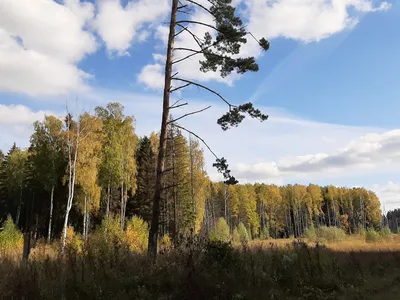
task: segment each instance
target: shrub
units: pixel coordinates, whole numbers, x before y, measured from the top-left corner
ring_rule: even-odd
[[[311,226],[313,227],[308,228],[304,234],[304,237],[309,240],[312,241],[316,241],[317,239],[317,234],[315,228],[315,227]]]
[[[222,217],[218,219],[217,223],[211,232],[209,236],[210,240],[215,241],[228,242],[230,239],[230,232],[229,227],[227,224],[227,223],[224,218],[222,218]]]
[[[238,245],[241,243],[240,235],[237,228],[235,228],[232,233],[232,240],[233,244]]]
[[[316,232],[317,238],[319,241],[332,242],[339,242],[345,239],[346,235],[344,231],[342,229],[335,227],[330,227],[322,226],[318,228]]]
[[[260,232],[260,237],[262,240],[266,240],[270,238],[269,230],[268,226],[265,226]]]
[[[116,251],[116,248],[120,248],[125,243],[124,236],[125,236],[124,232],[121,228],[120,220],[119,217],[110,216],[103,219],[101,224],[97,230],[93,234],[89,236],[88,243],[90,250],[94,252],[102,252],[106,253]]]
[[[387,227],[386,227],[381,230],[377,232],[373,228],[369,228],[366,232],[365,238],[366,242],[372,243],[375,242],[381,242],[385,240],[389,240],[392,238],[392,234],[389,228]]]
[[[370,229],[367,229],[365,237],[366,241],[366,242],[373,243],[371,242],[376,242],[380,240],[380,236],[379,235],[373,228],[368,228]]]
[[[18,230],[14,224],[12,217],[9,215],[4,223],[2,228],[0,228],[0,249],[5,250],[9,250],[18,249],[22,248],[23,242],[23,237],[22,233]]]
[[[65,245],[67,249],[67,250],[72,251],[79,253],[82,253],[83,247],[83,242],[80,235],[76,233],[73,227],[72,226],[68,226],[67,228]]]
[[[355,235],[358,235],[364,238],[366,237],[366,230],[362,227],[360,226],[356,228],[354,232]]]
[[[243,223],[240,223],[238,226],[238,230],[237,228],[240,238],[240,242],[243,244],[245,244],[250,240],[249,235],[246,228]]]
[[[393,237],[392,233],[389,227],[385,226],[387,227],[382,228],[379,232],[379,234],[383,240],[391,240]]]
[[[131,251],[138,252],[144,252],[147,250],[148,242],[148,225],[141,217],[133,216],[127,223],[125,234],[125,240]]]
[[[172,248],[172,243],[171,239],[168,234],[164,234],[162,238],[161,238],[159,243],[160,245],[160,251],[166,251]]]

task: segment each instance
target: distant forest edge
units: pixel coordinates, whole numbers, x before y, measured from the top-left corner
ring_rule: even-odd
[[[97,107],[94,114],[83,113],[75,119],[69,112],[63,120],[50,115],[34,123],[34,131],[30,139],[30,146],[26,149],[21,149],[14,144],[6,154],[0,153],[0,223],[10,216],[23,232],[32,232],[36,238],[52,239],[62,237],[69,225],[84,236],[99,226],[106,216],[118,215],[122,229],[126,226],[125,221],[135,215],[150,224],[151,220],[159,137],[155,132],[149,136],[139,137],[135,134],[134,117],[124,116],[124,107],[118,103],[110,103],[105,107]],[[177,127],[172,124],[168,128],[167,151],[163,183],[160,224],[160,237],[167,235],[173,240],[192,233],[210,234],[220,218],[224,218],[232,233],[242,223],[246,228],[251,238],[266,238],[301,237],[308,229],[323,226],[336,226],[351,234],[362,228],[380,228],[390,225],[391,230],[397,232],[397,221],[400,211],[396,210],[383,217],[378,198],[375,193],[364,188],[350,188],[330,186],[321,187],[313,184],[306,186],[297,184],[281,186],[261,184],[248,184],[226,185],[222,182],[212,182],[204,170],[204,155],[199,141],[191,136],[187,139]]]

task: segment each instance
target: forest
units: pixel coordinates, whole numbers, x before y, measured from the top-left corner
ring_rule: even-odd
[[[180,120],[205,111],[212,106],[181,114],[179,109],[187,105],[184,91],[193,87],[208,93],[226,106],[226,112],[215,121],[222,131],[233,130],[249,117],[268,126],[268,116],[250,102],[238,104],[229,101],[218,91],[185,73],[181,63],[198,58],[198,72],[215,74],[218,79],[259,71],[256,59],[271,48],[268,40],[253,33],[237,14],[234,0],[171,0],[169,23],[165,30],[166,56],[161,55],[165,67],[159,131],[138,137],[135,116],[126,114],[124,106],[116,101],[94,108],[93,112],[70,111],[68,104],[62,117],[49,114],[34,123],[27,148],[15,144],[0,154],[0,298],[11,299],[266,299],[366,300],[398,299],[400,278],[400,236],[398,232],[399,209],[383,215],[379,199],[373,191],[362,188],[291,184],[280,186],[261,183],[248,184],[238,182],[226,159],[216,155],[203,137],[181,124]],[[207,174],[204,151],[209,151],[216,158],[212,165],[224,179],[214,183]],[[240,48],[250,41],[258,52],[258,56],[243,56],[253,52]],[[79,1],[72,6],[78,11]],[[85,2],[85,8],[90,8],[92,4]]]
[[[85,236],[98,227],[103,219],[110,216],[119,216],[122,230],[126,222],[135,215],[150,225],[152,214],[152,205],[156,172],[156,156],[159,138],[155,132],[139,138],[135,133],[134,116],[125,116],[123,106],[118,103],[110,103],[105,107],[96,107],[95,114],[83,113],[75,121],[69,113],[63,120],[50,115],[34,123],[34,131],[30,139],[30,147],[23,149],[14,144],[5,155],[1,155],[0,210],[4,221],[9,214],[21,230],[34,233],[35,238],[44,238],[50,241],[54,238],[62,237],[68,226]],[[382,228],[383,222],[379,199],[374,193],[363,188],[350,188],[330,186],[321,187],[313,184],[276,186],[257,183],[230,185],[220,182],[212,182],[205,171],[203,150],[197,138],[192,136],[186,137],[178,127],[170,126],[168,130],[167,153],[161,205],[160,236],[168,235],[174,242],[181,236],[186,236],[192,233],[209,235],[219,218],[224,218],[232,233],[242,223],[252,239],[271,237],[275,238],[302,237],[308,229],[323,226],[337,226],[350,235],[360,228]]]

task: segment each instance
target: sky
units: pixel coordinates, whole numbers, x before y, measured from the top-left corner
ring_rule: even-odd
[[[241,57],[254,56],[260,67],[259,72],[221,77],[216,73],[199,71],[199,56],[176,65],[175,70],[182,77],[207,85],[235,104],[250,102],[270,116],[264,123],[246,118],[240,126],[224,132],[215,122],[228,108],[219,98],[191,86],[172,97],[174,101],[182,98],[188,105],[173,112],[176,116],[212,105],[206,112],[183,119],[181,124],[204,138],[218,156],[226,158],[235,176],[243,183],[261,182],[278,184],[311,183],[352,187],[363,186],[377,192],[385,211],[400,207],[400,132],[399,117],[400,106],[399,61],[400,45],[400,3],[396,0],[232,0],[237,12],[247,25],[246,29],[258,38],[265,37],[271,42],[270,50],[264,53],[252,38],[242,48]],[[170,0],[100,0],[90,1],[68,0],[0,0],[0,149],[6,152],[13,142],[22,147],[28,146],[33,122],[42,119],[45,114],[64,115],[67,105],[76,114],[85,110],[93,113],[96,106],[114,102],[123,103],[127,115],[133,115],[136,121],[136,133],[141,136],[159,130],[161,116],[163,79]],[[197,47],[191,36],[182,34],[177,37],[176,47]],[[205,151],[208,172],[213,180],[221,179],[212,167],[213,156]],[[185,17],[204,22],[213,21],[200,9]],[[208,28],[191,24],[190,30],[202,37]],[[176,59],[185,54],[176,52]],[[207,5],[207,0],[198,1]]]

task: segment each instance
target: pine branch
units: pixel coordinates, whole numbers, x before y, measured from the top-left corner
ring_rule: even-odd
[[[200,25],[207,27],[208,27],[217,31],[223,34],[223,32],[222,32],[216,27],[212,25],[205,23],[197,21],[189,20],[181,20],[176,22],[177,25],[184,23],[186,23]]]
[[[217,155],[213,152],[209,145],[199,136],[193,132],[177,124],[174,124],[174,126],[183,130],[191,134],[200,140],[208,149],[213,155],[216,159],[219,159]]]
[[[195,5],[201,8],[212,15],[214,14],[207,8],[199,3],[196,2],[192,0],[186,0],[186,1]]]
[[[178,90],[186,87],[190,85],[191,85],[191,83],[187,83],[187,84],[180,86],[176,88],[170,90],[170,93],[174,92]]]
[[[168,108],[173,109],[177,108],[188,105],[187,101],[186,103],[180,104],[175,106],[171,106]]]
[[[180,27],[185,31],[186,31],[190,34],[191,34],[193,38],[201,49],[202,49],[202,46],[200,42],[199,43],[200,38],[192,32],[186,27],[182,25],[177,23],[176,25]]]
[[[176,80],[184,82],[189,83],[196,86],[204,89],[216,95],[230,107],[228,108],[235,107],[237,106],[233,105],[230,103],[223,97],[217,92],[205,86],[195,82],[180,78],[173,78],[173,80]]]
[[[192,48],[177,47],[179,48],[174,48],[174,50],[187,51],[192,52],[196,54],[200,54],[209,55],[216,57],[218,57],[224,59],[230,59],[230,57],[218,54],[211,52],[204,52],[210,47],[207,47],[201,50],[202,51],[191,49]],[[173,64],[178,62],[182,60],[180,59],[177,61],[172,62]],[[192,56],[191,54],[190,56]]]
[[[196,114],[204,111],[212,107],[211,106],[211,105],[207,107],[200,110],[195,111],[185,114],[184,115],[177,118],[168,122],[168,124],[170,124],[175,122],[188,116]]]

